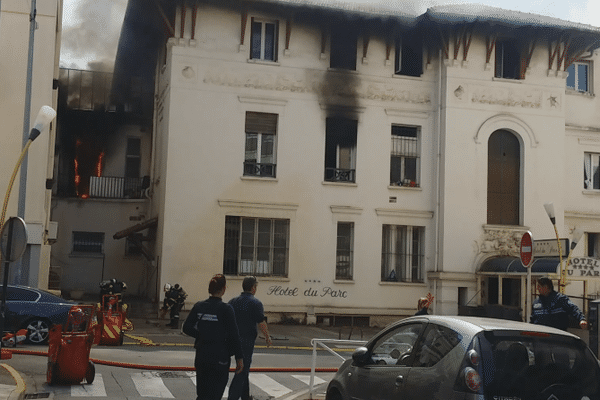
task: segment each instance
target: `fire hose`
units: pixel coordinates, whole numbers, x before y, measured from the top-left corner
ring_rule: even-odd
[[[195,367],[181,366],[164,366],[140,364],[123,362],[112,361],[90,358],[90,360],[96,364],[103,365],[125,368],[153,370],[176,371],[195,371]],[[311,372],[311,368],[303,368],[305,367],[292,368],[261,367],[250,368],[250,372],[292,372],[296,373],[305,372]],[[48,352],[46,351],[23,350],[19,349],[8,349],[4,348],[4,350],[12,353],[13,354],[23,355],[48,356]],[[315,372],[324,373],[337,372],[338,368],[315,368]],[[230,368],[230,372],[235,372],[235,368]]]

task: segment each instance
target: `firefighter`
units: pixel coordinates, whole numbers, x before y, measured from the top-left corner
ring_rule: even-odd
[[[113,279],[103,281],[99,283],[100,289],[100,301],[102,305],[103,295],[114,295],[115,299],[118,303],[119,309],[122,305],[122,294],[127,288],[126,283],[113,278]],[[110,302],[106,302],[105,307],[109,306]]]
[[[164,316],[166,312],[170,310],[170,323],[165,325],[174,329],[179,329],[179,321],[180,317],[179,314],[184,305],[187,294],[179,284],[172,286],[170,284],[166,284],[164,288],[165,296],[162,309],[161,310],[161,315]]]

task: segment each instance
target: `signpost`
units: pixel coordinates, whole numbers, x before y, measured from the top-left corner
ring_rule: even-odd
[[[529,322],[531,315],[531,264],[533,260],[533,241],[531,232],[528,231],[523,234],[521,241],[520,248],[520,258],[523,265],[527,270],[527,274],[526,293],[527,297],[526,308],[526,322]]]

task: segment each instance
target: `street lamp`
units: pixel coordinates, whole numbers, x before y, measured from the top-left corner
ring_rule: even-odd
[[[566,277],[566,269],[567,268],[563,269],[562,255],[562,249],[560,240],[558,232],[556,225],[556,220],[553,203],[545,203],[544,206],[545,210],[553,225],[558,245],[559,258],[560,262],[560,271],[559,288],[559,292],[563,294],[565,293]]]

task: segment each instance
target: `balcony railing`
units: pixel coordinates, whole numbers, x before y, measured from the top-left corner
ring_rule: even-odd
[[[348,182],[355,183],[355,169],[349,169],[329,168],[325,168],[325,181],[332,182]]]
[[[90,181],[89,194],[90,198],[101,198],[124,199],[139,199],[143,198],[143,193],[145,188],[143,184],[143,178],[106,177],[90,177]]]
[[[276,171],[276,164],[268,163],[259,163],[244,161],[244,175],[247,176],[270,177],[275,177]]]

